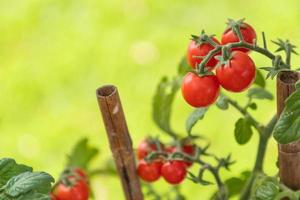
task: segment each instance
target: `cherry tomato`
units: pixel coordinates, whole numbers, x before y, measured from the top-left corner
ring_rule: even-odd
[[[144,160],[140,160],[138,164],[137,171],[138,174],[140,178],[147,182],[153,182],[159,179],[161,175],[161,170],[162,162],[158,161],[154,161],[150,163],[148,163]]]
[[[88,200],[89,196],[89,191],[88,178],[84,170],[80,168],[76,167],[78,168],[73,168],[65,170],[64,172],[65,178],[61,179],[57,186],[55,187],[54,191],[51,195],[52,200]]]
[[[184,179],[187,173],[186,168],[186,164],[185,166],[184,162],[173,160],[175,161],[169,161],[163,164],[163,165],[161,168],[161,173],[163,177],[168,183],[173,184],[177,184],[181,183]]]
[[[218,80],[216,76],[214,75],[208,75],[200,76],[194,73],[190,72],[189,73],[185,75],[182,85],[181,90],[184,98],[187,103],[194,107],[205,107],[210,105],[215,102],[219,94],[220,89],[220,85]]]
[[[75,185],[71,186],[67,186],[62,183],[59,183],[54,190],[53,195],[55,196],[56,200],[88,200],[89,196],[89,188],[87,184],[84,180],[79,180]]]
[[[183,152],[191,156],[194,156],[196,152],[195,153],[195,149],[194,145],[183,145],[182,150]],[[191,162],[185,161],[185,163],[187,166],[188,167],[192,166],[193,164],[193,162]]]
[[[137,156],[139,160],[144,159],[150,152],[158,150],[157,147],[156,143],[155,142],[150,140],[151,139],[147,139],[143,140],[138,146],[137,151]],[[160,143],[161,147],[164,148],[162,143]]]
[[[222,87],[229,91],[234,92],[241,92],[245,90],[254,82],[256,74],[256,70],[255,65],[251,58],[246,53],[239,51],[235,51],[233,52],[232,53],[232,57],[228,63],[227,65],[223,65],[220,67],[216,69],[216,75]]]
[[[253,44],[255,39],[257,38],[255,30],[249,24],[245,23],[243,23],[240,28],[241,33],[245,42],[252,44]],[[226,29],[222,36],[221,42],[223,45],[226,44],[230,43],[239,42],[239,38],[238,37],[231,28],[227,28],[229,29]],[[250,50],[246,48],[233,48],[233,50],[237,50],[245,52],[249,52]]]
[[[188,47],[187,54],[187,60],[190,66],[194,68],[196,68],[196,65],[200,63],[201,63],[202,59],[195,56],[206,56],[210,51],[214,49],[214,48],[215,47],[208,43],[204,43],[200,45],[199,45],[194,41],[192,40],[189,45]],[[209,70],[211,70],[215,67],[218,62],[213,56],[207,63],[206,66]],[[217,44],[221,44],[220,43],[217,39],[213,38],[213,42],[214,40]]]

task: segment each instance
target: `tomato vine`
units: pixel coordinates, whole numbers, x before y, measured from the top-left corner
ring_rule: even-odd
[[[256,35],[252,27],[244,22],[244,19],[235,21],[230,19],[227,28],[225,32],[231,31],[231,35],[226,43],[222,39],[222,43],[219,43],[214,36],[207,35],[203,30],[199,36],[192,35],[192,43],[188,50],[194,54],[188,56],[189,64],[183,58],[179,66],[178,73],[174,78],[170,80],[165,76],[159,84],[154,98],[153,109],[153,118],[156,124],[173,139],[167,144],[172,146],[186,140],[192,141],[193,145],[197,146],[197,152],[195,156],[187,155],[179,146],[178,151],[172,153],[168,152],[162,148],[160,151],[152,150],[145,159],[150,163],[158,159],[162,162],[173,160],[180,160],[192,162],[199,165],[199,169],[196,175],[189,171],[188,179],[196,183],[204,185],[211,184],[211,182],[204,179],[204,172],[209,171],[213,176],[218,189],[211,199],[226,200],[234,196],[239,195],[239,200],[260,199],[279,199],[286,197],[297,200],[299,192],[294,192],[278,181],[278,177],[270,177],[265,175],[263,168],[264,160],[268,143],[272,135],[280,143],[285,144],[300,139],[300,127],[296,125],[300,117],[296,114],[299,114],[300,110],[298,102],[300,101],[300,84],[296,84],[297,91],[287,100],[286,107],[278,120],[276,114],[271,118],[268,123],[264,124],[257,120],[250,112],[257,109],[256,101],[261,99],[274,100],[272,93],[265,89],[265,80],[260,71],[256,71],[255,87],[248,88],[252,82],[247,83],[244,88],[235,92],[241,92],[247,89],[248,102],[244,105],[242,105],[234,99],[223,93],[216,93],[220,96],[215,103],[217,107],[222,110],[226,110],[231,107],[237,110],[242,115],[235,124],[235,138],[238,143],[242,145],[247,143],[251,138],[254,129],[258,134],[259,138],[256,157],[251,172],[243,173],[241,177],[233,177],[227,180],[222,180],[219,171],[223,168],[228,169],[234,162],[230,156],[224,158],[220,158],[215,155],[208,152],[206,147],[204,148],[197,144],[198,135],[193,133],[193,128],[200,120],[204,118],[206,113],[213,102],[200,104],[198,100],[194,102],[190,98],[196,98],[200,99],[205,97],[194,94],[204,90],[202,86],[199,90],[193,84],[193,90],[189,91],[185,89],[182,90],[185,100],[191,105],[197,107],[190,115],[186,122],[186,129],[187,135],[184,137],[172,130],[170,121],[173,101],[183,79],[186,79],[185,74],[191,72],[200,77],[214,76],[212,63],[211,60],[216,58],[220,61],[216,68],[233,67],[230,62],[234,59],[235,51],[241,50],[245,52],[251,51],[256,52],[268,58],[272,61],[272,67],[262,67],[258,69],[267,71],[266,79],[270,78],[272,79],[281,72],[295,72],[291,67],[291,54],[298,54],[295,50],[296,46],[292,44],[289,40],[283,40],[271,41],[279,47],[275,52],[285,51],[285,60],[279,55],[274,54],[268,48],[264,31],[262,37],[263,46],[258,46]],[[205,156],[215,158],[216,164],[204,160]],[[239,182],[239,192],[235,191],[232,182]],[[193,65],[195,60],[199,62],[195,64],[193,71],[188,64]],[[202,51],[194,49],[203,47]],[[246,34],[245,29],[251,30]],[[283,134],[288,130],[289,135]],[[272,180],[271,184],[265,180]],[[275,189],[270,192],[273,185]],[[184,94],[188,91],[191,94]],[[261,181],[263,176],[264,181]],[[246,57],[250,55],[245,54]]]

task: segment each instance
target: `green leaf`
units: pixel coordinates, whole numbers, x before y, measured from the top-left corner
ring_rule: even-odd
[[[290,143],[292,142],[300,139],[300,89],[298,89],[286,100],[285,107],[278,120],[274,128],[273,132],[273,136],[276,140],[278,143],[285,144]],[[299,86],[296,87],[299,88]]]
[[[256,80],[255,78],[254,84],[255,84],[263,88],[265,88],[266,83],[265,80],[265,79],[260,70],[256,70]]]
[[[24,195],[20,196],[17,198],[15,199],[18,200],[51,200],[50,196],[49,194],[45,194],[37,193],[33,191],[28,193],[27,193]]]
[[[273,100],[273,98],[274,98],[272,94],[266,90],[262,88],[252,88],[248,90],[248,92],[247,96],[250,98],[260,99],[264,99]]]
[[[0,187],[1,187],[6,184],[7,181],[11,178],[19,174],[27,171],[32,172],[32,168],[25,165],[19,164],[16,163],[15,160],[14,160],[10,158],[2,158],[4,159],[0,159]]]
[[[266,181],[263,183],[258,187],[257,188],[255,194],[255,199],[258,200],[274,200],[275,198],[279,193],[279,186],[275,183],[272,181]]]
[[[173,136],[175,136],[175,134],[171,127],[170,123],[170,119],[172,110],[172,105],[177,91],[179,90],[181,82],[181,78],[173,78],[175,79],[168,81],[167,77],[163,77],[159,84],[158,84],[155,95],[154,95],[152,111],[152,116],[154,121],[159,128],[169,134]]]
[[[249,123],[247,119],[243,118],[240,118],[236,123],[234,132],[236,141],[241,145],[245,144],[250,140],[253,133],[251,128],[251,124]]]
[[[51,188],[51,183],[55,181],[54,180],[50,175],[44,172],[25,172],[16,176],[15,176],[8,181],[1,189],[1,190],[5,191],[5,194],[11,197],[15,198],[20,196],[21,195],[25,195],[28,193],[33,191],[37,193],[47,194],[50,192]]]
[[[228,192],[229,197],[233,197],[239,194],[240,194],[247,182],[247,181],[251,174],[251,172],[247,170],[242,172],[239,177],[232,177],[224,181],[225,186],[226,185]],[[217,190],[210,198],[210,200],[214,200],[218,199],[217,196]]]
[[[253,102],[253,103],[250,104],[249,107],[250,108],[253,110],[256,110],[257,108],[257,104]]]
[[[225,181],[225,185],[227,186],[229,194],[229,197],[232,197],[239,194],[247,183],[249,179],[250,175],[251,177],[252,172],[248,170],[244,170],[246,171],[241,172],[239,176],[240,177],[233,177],[226,180]],[[240,180],[237,180],[238,179]]]
[[[208,109],[209,108],[197,108],[199,109],[195,109],[189,116],[186,122],[186,129],[187,133],[191,134],[192,129],[197,122],[199,120],[203,119],[204,116]]]
[[[99,152],[97,148],[89,146],[88,143],[88,139],[86,138],[82,138],[84,139],[79,140],[73,148],[70,154],[69,156],[68,154],[68,161],[67,166],[70,167],[79,167],[85,170],[88,170],[88,166],[91,161],[96,157]]]
[[[226,96],[225,96],[221,94],[220,95],[217,101],[216,102],[216,106],[221,109],[223,110],[227,110],[229,106],[228,100],[227,100]]]

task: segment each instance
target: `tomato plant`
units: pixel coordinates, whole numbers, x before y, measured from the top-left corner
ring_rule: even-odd
[[[207,35],[204,31],[198,36],[192,35],[192,40],[188,45],[187,56],[180,61],[177,75],[171,78],[163,77],[157,88],[154,98],[153,107],[153,120],[157,125],[169,138],[168,142],[157,141],[156,144],[165,144],[166,148],[153,148],[144,158],[149,164],[158,159],[164,163],[161,168],[161,175],[170,185],[177,184],[173,192],[174,196],[172,198],[167,194],[162,194],[149,184],[145,186],[147,196],[159,199],[185,199],[180,190],[181,183],[186,178],[197,184],[204,186],[216,183],[216,192],[211,196],[210,200],[226,200],[236,197],[240,200],[300,199],[300,191],[294,191],[280,181],[278,176],[266,176],[263,166],[268,142],[272,135],[279,144],[289,144],[300,139],[300,128],[298,123],[300,119],[300,82],[296,82],[300,76],[296,70],[291,69],[291,54],[297,54],[295,47],[289,40],[272,41],[278,46],[277,52],[283,51],[286,56],[284,61],[283,56],[272,53],[267,47],[267,41],[264,33],[262,33],[262,46],[259,45],[255,29],[243,19],[236,21],[229,19],[228,26],[221,36],[221,44],[215,36]],[[221,170],[229,170],[234,163],[231,155],[220,157],[211,152],[209,146],[199,142],[199,135],[194,133],[194,126],[202,120],[213,105],[226,113],[229,107],[237,110],[242,116],[236,120],[234,127],[234,135],[236,142],[240,145],[245,145],[251,140],[252,136],[257,133],[259,137],[256,157],[254,161],[252,170],[243,171],[240,175],[230,177],[224,180],[221,175]],[[274,100],[273,94],[266,89],[266,79],[273,79],[278,75],[284,75],[287,80],[287,84],[295,87],[295,92],[287,99],[282,114],[278,117],[274,114],[268,122],[264,124],[257,120],[253,112],[258,109],[257,100]],[[184,99],[189,106],[196,107],[186,119],[186,135],[179,134],[179,131],[174,130],[171,125],[171,116],[173,103],[180,88]],[[256,67],[255,61],[251,59],[251,54],[256,52],[264,56],[272,61],[272,67]],[[234,96],[235,92],[243,93],[248,100],[243,104],[237,101]],[[212,179],[207,179],[206,173],[211,173]],[[267,72],[266,78],[263,77],[262,70]],[[193,168],[188,168],[189,164],[193,164]]]

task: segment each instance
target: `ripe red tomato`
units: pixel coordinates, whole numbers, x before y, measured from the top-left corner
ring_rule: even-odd
[[[52,194],[51,195],[52,200],[88,200],[89,196],[89,193],[88,178],[85,172],[80,168],[73,168],[65,171],[66,178],[64,178],[66,182],[66,184],[62,179],[59,183],[55,188]]]
[[[234,92],[241,92],[245,90],[254,82],[256,74],[256,70],[255,65],[251,58],[246,53],[239,51],[235,51],[233,52],[232,53],[232,57],[228,63],[227,65],[223,65],[220,67],[216,69],[216,75],[222,87],[229,91]]]
[[[137,171],[138,174],[140,178],[147,182],[153,182],[159,179],[161,175],[161,170],[162,162],[158,161],[154,161],[150,163],[148,163],[144,160],[140,160],[138,164]]]
[[[254,31],[253,27],[246,23],[243,23],[241,27],[240,26],[240,30],[244,40],[245,41],[248,43],[253,44],[255,39],[257,38],[255,30]],[[222,36],[222,37],[221,41],[222,45],[230,43],[239,42],[239,38],[238,37],[231,28],[227,28],[229,29],[226,29]],[[245,52],[248,52],[249,50],[250,49],[242,48],[233,48],[233,50],[237,50]]]
[[[148,139],[147,139],[143,140],[143,141],[139,143],[137,150],[137,156],[139,160],[144,159],[150,152],[158,150],[156,145],[155,142]],[[160,143],[161,147],[164,148],[162,143]]]
[[[182,150],[183,152],[191,156],[194,156],[196,152],[195,153],[195,149],[194,145],[188,144],[190,145],[183,145]],[[185,161],[185,163],[187,166],[188,167],[192,166],[193,164],[193,162],[191,162]]]
[[[55,198],[53,199],[66,200],[88,200],[89,196],[89,188],[87,184],[84,180],[79,180],[75,185],[71,186],[67,186],[62,183],[59,183],[54,190],[53,194]]]
[[[173,184],[177,184],[181,183],[184,179],[187,173],[186,168],[186,164],[185,166],[184,162],[173,160],[175,161],[169,161],[163,164],[163,165],[161,168],[161,173],[164,178],[168,183]]]
[[[201,63],[202,59],[194,56],[206,56],[210,51],[214,49],[214,48],[215,47],[208,43],[204,43],[200,45],[197,45],[195,41],[192,40],[189,45],[188,47],[187,54],[187,60],[190,66],[194,68],[196,68],[196,65],[200,63]],[[206,65],[207,68],[211,70],[215,67],[218,62],[213,56],[208,62]],[[215,38],[212,39],[218,44],[220,44],[220,42]]]
[[[185,75],[182,85],[181,89],[183,96],[187,103],[194,107],[205,107],[210,105],[215,102],[219,94],[220,89],[220,85],[218,80],[216,76],[214,75],[210,75],[200,76],[194,73],[190,72],[189,73]]]

